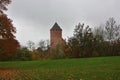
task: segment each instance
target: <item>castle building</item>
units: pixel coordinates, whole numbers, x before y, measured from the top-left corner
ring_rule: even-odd
[[[62,37],[62,30],[58,24],[57,23],[56,21],[55,23],[51,29],[50,30],[50,41],[51,49],[58,47],[56,46],[60,44],[61,44],[62,40],[63,40]]]

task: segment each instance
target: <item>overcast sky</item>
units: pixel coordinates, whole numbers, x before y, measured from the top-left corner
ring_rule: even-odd
[[[54,25],[55,22],[57,22],[63,30],[63,38],[66,38],[73,35],[73,30],[75,27],[79,22],[84,23],[93,27],[99,26],[102,22],[103,23],[111,17],[114,17],[117,22],[120,23],[120,0],[12,0],[12,2],[8,7],[8,12],[7,10],[8,17],[10,17],[13,21],[13,23],[17,30],[16,37],[19,42],[23,45],[24,45],[30,40],[37,43],[38,42],[42,39],[50,39],[49,36],[50,35],[49,32],[50,28]]]

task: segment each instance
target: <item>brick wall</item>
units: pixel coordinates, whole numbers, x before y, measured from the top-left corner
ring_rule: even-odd
[[[61,44],[62,38],[62,31],[58,30],[51,30],[50,32],[50,36],[51,48],[55,48],[58,44]]]

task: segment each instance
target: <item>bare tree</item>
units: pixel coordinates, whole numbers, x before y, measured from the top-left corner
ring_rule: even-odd
[[[120,32],[119,33],[120,29],[120,25],[117,25],[116,20],[115,22],[114,18],[108,18],[110,19],[106,22],[105,29],[106,33],[105,31],[106,35],[107,40],[110,42],[110,43],[115,40],[118,39]]]
[[[46,44],[44,40],[41,40],[38,44],[39,47],[43,52],[46,48]]]
[[[95,27],[94,30],[94,36],[96,40],[101,42],[102,41],[105,39],[105,32],[104,27],[100,26],[99,27]]]
[[[35,43],[31,41],[28,41],[27,43],[29,50],[34,50],[35,48]]]

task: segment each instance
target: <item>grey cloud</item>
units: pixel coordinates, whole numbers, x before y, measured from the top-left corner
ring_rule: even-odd
[[[120,0],[15,0],[12,2],[13,3],[9,5],[7,13],[14,21],[14,23],[18,30],[17,37],[17,38],[21,43],[25,43],[28,39],[30,40],[37,41],[41,39],[48,38],[49,38],[49,29],[53,26],[54,22],[56,22],[57,21],[59,25],[63,28],[63,36],[66,37],[72,35],[74,27],[79,22],[83,22],[89,25],[91,25],[95,26],[106,21],[109,17],[114,17],[119,23],[120,21],[120,15],[119,17],[120,9]],[[25,36],[24,41],[23,39],[23,35]],[[29,30],[26,30],[27,29]],[[30,36],[31,35],[33,36]]]

